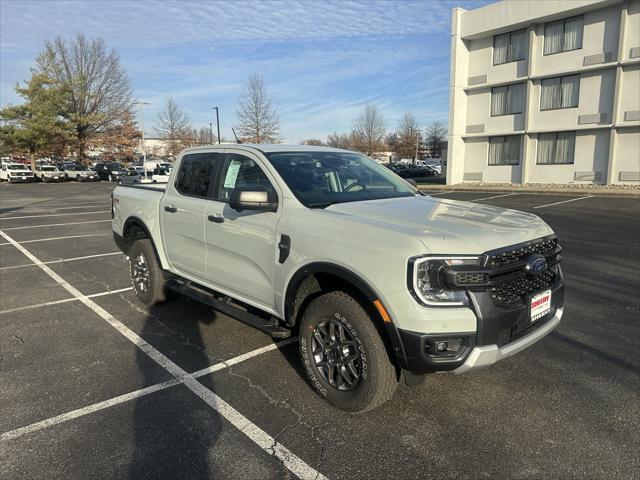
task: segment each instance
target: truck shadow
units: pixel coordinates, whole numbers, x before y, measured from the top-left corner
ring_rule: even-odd
[[[188,478],[192,480],[207,479],[216,476],[215,456],[211,454],[223,426],[221,416],[188,390],[184,385],[178,385],[137,399],[134,407],[133,434],[134,449],[126,477],[132,479]],[[210,360],[206,353],[200,329],[206,327],[215,321],[215,313],[203,306],[177,298],[164,304],[151,307],[140,333],[143,338],[186,370],[192,372],[210,366]],[[149,369],[149,358],[141,349],[135,349],[143,386],[157,383],[157,373]],[[209,375],[198,379],[206,388],[215,391],[215,384]]]

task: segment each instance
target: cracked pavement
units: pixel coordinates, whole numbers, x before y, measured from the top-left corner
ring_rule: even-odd
[[[461,376],[431,375],[417,388],[400,385],[392,401],[365,415],[351,415],[331,408],[307,385],[294,343],[198,378],[200,382],[273,438],[271,446],[261,449],[185,387],[179,384],[0,443],[0,479],[48,478],[190,478],[296,478],[274,455],[282,445],[328,478],[552,478],[637,478],[640,470],[640,377],[638,301],[640,282],[640,207],[635,199],[598,198],[535,211],[535,205],[562,200],[567,196],[523,194],[483,202],[538,213],[557,231],[564,248],[564,267],[568,285],[566,314],[558,329],[532,348],[489,369]],[[170,380],[170,375],[78,301],[0,313],[0,434]],[[186,372],[195,372],[273,343],[265,335],[189,299],[173,295],[166,304],[146,310],[129,290],[92,299]],[[61,207],[107,204],[112,186],[101,182],[91,186],[72,184],[0,185],[0,228],[43,224],[37,219],[5,220],[8,216],[47,214]],[[97,236],[28,243],[23,246],[43,261],[115,252],[109,222],[10,230],[15,241],[88,234]],[[49,265],[51,269],[87,296],[130,287],[125,257],[117,255]],[[36,267],[0,271],[0,311],[69,298],[69,294]],[[12,245],[0,246],[0,267],[24,264],[26,258]],[[107,219],[108,214],[57,217],[58,223]],[[438,197],[471,200],[483,195],[478,192],[455,192]]]

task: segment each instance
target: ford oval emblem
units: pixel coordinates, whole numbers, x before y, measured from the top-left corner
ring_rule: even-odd
[[[526,262],[525,269],[526,273],[532,276],[537,276],[544,272],[547,268],[547,262],[545,257],[539,255],[535,255],[528,258]]]

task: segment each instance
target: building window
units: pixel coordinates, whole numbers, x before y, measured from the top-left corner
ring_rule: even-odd
[[[578,75],[545,79],[541,81],[541,89],[540,110],[547,110],[569,108],[577,107],[579,102],[579,97],[580,75]]]
[[[489,137],[489,148],[488,165],[520,165],[521,145],[521,136],[517,135],[513,135],[509,136]]]
[[[516,61],[523,60],[526,58],[527,42],[527,33],[526,29],[525,29],[494,36],[493,59],[493,65],[498,65]]]
[[[584,20],[582,16],[565,19],[545,24],[544,43],[544,55],[548,55],[563,52],[574,50],[582,48],[583,38],[583,26]]]
[[[500,87],[495,87],[491,89],[491,116],[505,115],[522,113],[524,98],[524,83],[519,83]]]
[[[547,133],[538,135],[537,160],[537,165],[574,164],[575,144],[575,132],[562,132],[560,133]]]

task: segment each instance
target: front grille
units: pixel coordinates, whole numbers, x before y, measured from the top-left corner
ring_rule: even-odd
[[[548,255],[558,246],[558,241],[556,237],[546,237],[525,244],[513,249],[508,248],[499,250],[494,253],[488,253],[486,265],[490,268],[497,268],[523,261],[530,256],[535,254]]]
[[[490,291],[492,299],[496,305],[507,307],[511,306],[522,305],[529,294],[551,288],[555,283],[557,272],[557,268],[555,265],[535,278],[524,276],[501,285],[490,288]]]
[[[488,279],[488,275],[484,273],[473,272],[469,273],[461,272],[457,272],[455,275],[455,283],[460,286],[486,283]]]

